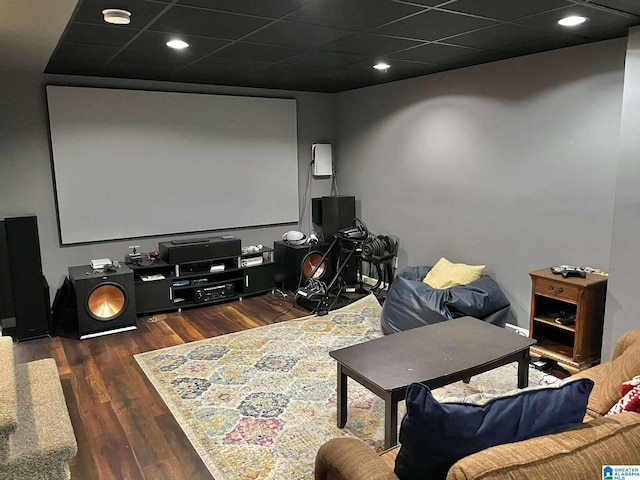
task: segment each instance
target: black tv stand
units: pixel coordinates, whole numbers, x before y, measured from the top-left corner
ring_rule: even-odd
[[[175,263],[159,259],[148,265],[129,265],[133,272],[137,314],[148,314],[166,311],[179,311],[183,309],[204,306],[234,300],[241,300],[245,297],[269,292],[275,288],[275,264],[273,260],[273,249],[264,247],[257,252]]]

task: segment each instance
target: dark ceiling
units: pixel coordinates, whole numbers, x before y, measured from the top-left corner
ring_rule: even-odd
[[[640,25],[640,0],[231,0],[80,0],[73,15],[46,68],[46,73],[96,76],[326,92],[336,92],[580,44],[626,36],[629,26]],[[106,8],[126,9],[132,13],[130,25],[118,26],[105,23],[101,11]],[[571,29],[557,25],[556,21],[569,14],[578,14],[590,20]],[[181,51],[169,49],[164,44],[175,37],[190,43],[190,48]],[[371,68],[380,59],[392,66],[386,73]]]

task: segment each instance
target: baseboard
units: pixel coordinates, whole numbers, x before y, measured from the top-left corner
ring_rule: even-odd
[[[519,326],[508,323],[506,323],[505,326],[506,329],[510,329],[523,336],[529,337],[529,330]]]

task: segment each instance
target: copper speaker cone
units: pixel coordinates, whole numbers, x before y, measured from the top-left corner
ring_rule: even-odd
[[[317,252],[310,252],[303,258],[302,263],[302,271],[306,278],[310,278],[317,279],[321,278],[324,273],[326,269],[326,260],[322,262],[323,255]],[[312,278],[311,275],[318,264],[319,265]]]
[[[111,284],[106,284],[96,287],[90,294],[87,301],[87,306],[90,313],[95,319],[106,321],[112,319],[121,313],[125,305],[126,301],[125,293],[118,286]]]

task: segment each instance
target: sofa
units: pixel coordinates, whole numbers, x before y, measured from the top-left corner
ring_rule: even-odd
[[[408,266],[397,274],[389,289],[383,307],[381,322],[382,331],[386,335],[464,316],[471,316],[504,328],[509,313],[510,303],[496,282],[489,275],[480,275],[478,279],[464,285],[459,285],[444,289],[436,289],[422,281],[434,267],[428,266]]]
[[[580,372],[570,378],[590,378],[595,382],[589,398],[586,413],[582,424],[557,433],[492,447],[460,459],[448,471],[447,480],[568,479],[602,479],[602,466],[607,465],[640,465],[640,413],[628,412],[605,415],[621,398],[621,384],[640,374],[640,329],[627,332],[617,342],[611,360]],[[379,455],[362,440],[351,438],[335,438],[322,445],[315,457],[315,480],[399,480],[394,473],[395,460],[400,447],[396,446]]]

